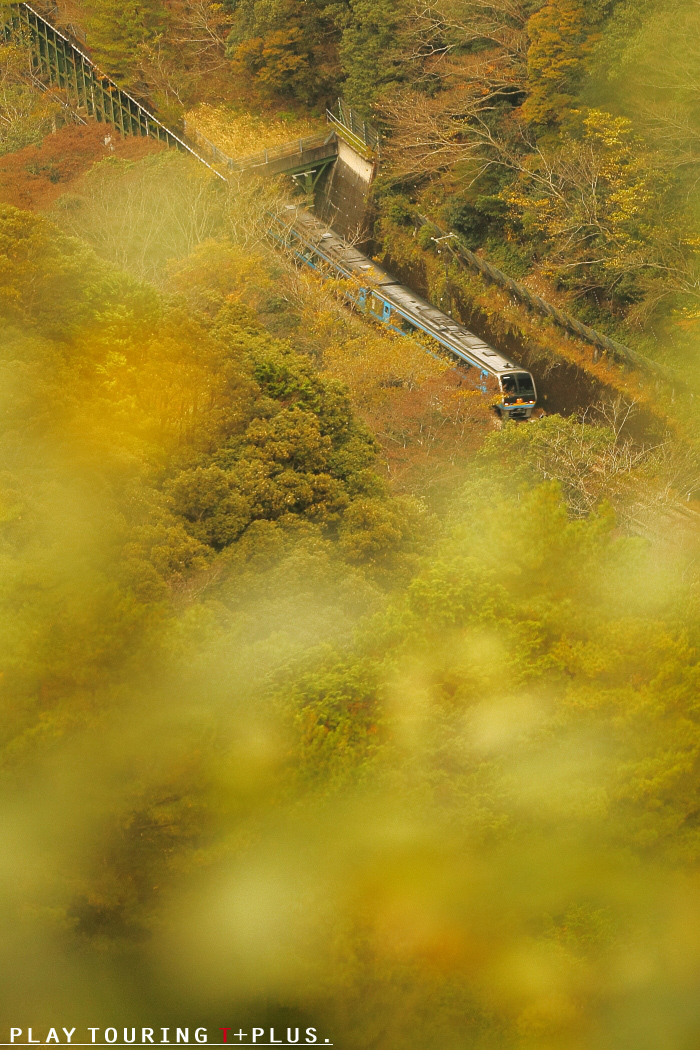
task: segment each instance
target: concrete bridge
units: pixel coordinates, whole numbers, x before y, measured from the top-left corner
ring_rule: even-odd
[[[376,173],[380,154],[380,137],[371,126],[359,118],[341,99],[335,108],[327,110],[328,130],[247,156],[231,158],[189,124],[184,125],[186,136],[205,154],[218,169],[239,176],[273,176],[283,174],[291,176],[304,191],[307,205],[313,206],[319,217],[345,235],[361,236],[364,225],[368,192]]]

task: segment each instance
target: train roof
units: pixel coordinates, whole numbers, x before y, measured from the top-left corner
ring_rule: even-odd
[[[399,307],[404,314],[417,319],[421,327],[458,356],[473,363],[494,374],[510,371],[520,367],[472,332],[407,287],[395,283],[390,285],[383,285],[381,290],[384,296]]]
[[[293,226],[331,261],[351,276],[359,279],[373,288],[376,294],[390,302],[405,318],[430,335],[459,358],[494,375],[516,370],[525,370],[496,349],[428,301],[400,283],[387,271],[353,246],[349,245],[339,236],[307,211],[296,209]]]

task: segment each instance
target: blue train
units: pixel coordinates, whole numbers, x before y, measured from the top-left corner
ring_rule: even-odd
[[[271,237],[293,250],[298,261],[324,274],[349,280],[349,295],[362,311],[401,335],[424,333],[468,366],[478,370],[477,385],[482,391],[493,395],[495,411],[503,418],[530,419],[536,406],[537,394],[532,375],[406,286],[399,284],[395,278],[304,209],[289,204],[284,216],[273,216]]]

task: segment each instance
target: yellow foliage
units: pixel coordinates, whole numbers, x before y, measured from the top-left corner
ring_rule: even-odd
[[[576,267],[600,288],[631,274],[638,282],[653,280],[656,271],[668,282],[668,261],[682,237],[674,228],[680,225],[680,217],[662,214],[660,204],[671,176],[661,170],[655,155],[634,132],[631,121],[594,108],[582,119],[583,135],[579,137],[566,136],[556,150],[543,146],[524,161],[519,180],[507,195],[517,221],[531,235],[542,236],[550,242],[548,274],[556,278],[569,276]]]
[[[251,154],[314,134],[322,125],[321,121],[305,117],[297,117],[289,121],[267,116],[241,112],[228,105],[213,106],[203,103],[188,112],[186,119],[189,128],[205,137],[230,156],[239,157]]]
[[[530,121],[544,124],[560,120],[571,101],[573,83],[584,56],[590,49],[593,40],[588,34],[589,20],[583,0],[550,0],[528,21],[528,31],[531,41],[528,56],[528,72],[530,95],[523,107],[523,115]]]
[[[442,376],[452,366],[447,361],[430,356],[420,344],[405,337],[369,331],[333,342],[324,352],[324,365],[328,372],[345,382],[358,403],[373,408],[392,400],[396,387],[418,388],[428,380]]]

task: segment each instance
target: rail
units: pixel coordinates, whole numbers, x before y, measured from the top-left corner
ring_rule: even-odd
[[[281,216],[270,213],[271,222],[267,235],[278,246],[291,252],[296,262],[312,269],[323,278],[331,274],[343,282],[341,293],[344,299],[354,305],[363,313],[397,334],[404,337],[408,334],[402,323],[407,323],[412,333],[421,333],[438,344],[442,349],[468,366],[476,368],[481,378],[477,380],[477,386],[485,393],[487,389],[483,382],[489,375],[495,376],[504,370],[496,368],[486,359],[471,352],[463,345],[458,344],[450,334],[455,330],[470,333],[444,314],[445,326],[426,321],[418,310],[407,308],[383,292],[381,285],[362,281],[353,268],[334,258],[323,247],[325,238],[331,231],[322,232],[323,227],[319,224],[320,243],[305,235],[293,221],[287,223]],[[354,249],[356,266],[359,262],[362,271],[373,269],[370,259]],[[424,345],[426,352],[440,360],[440,355]],[[288,207],[298,216],[298,210],[293,206]],[[437,308],[432,308],[434,313],[441,314]]]
[[[403,319],[454,353],[454,347],[447,345],[415,317],[399,309],[375,287],[369,288],[361,283],[355,274],[329,255],[318,245],[301,233],[296,227],[277,215],[270,213],[271,223],[267,235],[277,248],[291,253],[296,263],[311,269],[323,279],[331,274],[346,284],[340,293],[347,302],[400,336],[406,336],[406,332],[393,321]],[[374,298],[382,307],[381,313],[374,311],[371,304]],[[429,355],[440,360],[440,355],[425,347],[424,348]],[[469,366],[474,363],[462,354],[458,354]]]

